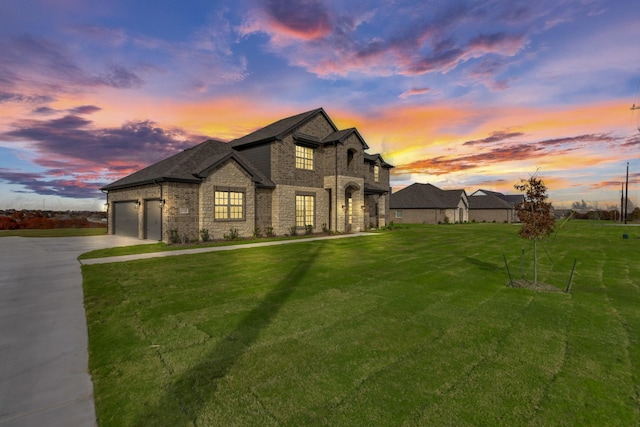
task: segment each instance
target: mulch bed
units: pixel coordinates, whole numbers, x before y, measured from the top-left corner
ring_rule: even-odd
[[[523,288],[530,289],[542,292],[564,292],[560,289],[559,288],[549,284],[539,282],[535,283],[532,281],[524,279],[517,279],[512,281],[511,287],[518,288]]]

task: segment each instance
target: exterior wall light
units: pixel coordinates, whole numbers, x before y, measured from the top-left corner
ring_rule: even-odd
[[[166,201],[163,199],[159,200],[158,203],[161,210],[165,205]]]
[[[138,199],[135,203],[135,209],[139,209],[141,205],[141,203]]]

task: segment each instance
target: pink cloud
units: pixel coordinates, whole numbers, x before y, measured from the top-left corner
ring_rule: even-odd
[[[329,36],[333,30],[332,16],[330,12],[320,0],[304,0],[300,1],[288,0],[269,0],[258,3],[259,7],[253,10],[249,19],[245,21],[239,31],[244,35],[256,32],[264,32],[271,35],[277,41],[283,38],[305,41],[310,41]]]
[[[407,98],[411,96],[422,95],[428,93],[430,90],[430,88],[426,87],[422,88],[412,88],[402,93],[402,94],[398,96],[403,99]]]
[[[525,46],[526,40],[524,36],[505,33],[495,33],[491,34],[480,35],[469,41],[467,46],[474,56],[489,53],[496,53],[505,56],[514,56],[519,50]]]

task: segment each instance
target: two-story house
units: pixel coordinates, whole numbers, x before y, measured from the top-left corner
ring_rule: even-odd
[[[167,241],[176,236],[194,241],[199,238],[202,229],[215,238],[220,238],[231,229],[236,229],[240,236],[251,236],[258,227],[263,234],[268,230],[277,235],[290,234],[293,228],[303,230],[310,226],[316,231],[350,232],[386,225],[389,217],[390,165],[378,154],[366,154],[367,144],[355,128],[339,130],[323,109],[319,108],[278,121],[228,143],[215,140],[208,140],[103,187],[107,195],[109,233],[128,235],[141,238]]]

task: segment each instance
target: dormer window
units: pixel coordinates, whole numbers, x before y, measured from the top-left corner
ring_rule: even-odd
[[[297,145],[296,146],[296,168],[300,169],[313,170],[313,148]]]
[[[378,165],[375,165],[373,166],[374,182],[379,182],[379,167]]]

